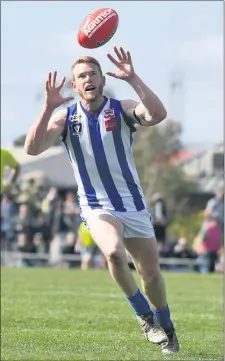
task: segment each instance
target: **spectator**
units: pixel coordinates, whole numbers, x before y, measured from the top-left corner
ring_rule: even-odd
[[[8,251],[12,249],[12,245],[14,238],[13,225],[12,221],[14,216],[16,212],[16,207],[11,195],[10,194],[6,194],[2,196],[1,205],[1,249],[6,250]]]
[[[167,222],[168,224],[167,217],[167,212],[166,203],[163,197],[160,193],[156,193],[152,196],[151,205],[152,223],[154,227],[156,239],[157,239],[159,248],[159,252],[164,246],[166,241],[166,236]]]
[[[33,216],[40,208],[40,203],[38,199],[38,187],[36,183],[35,179],[31,178],[29,180],[23,181],[20,187],[20,193],[18,196],[17,200],[19,204],[25,203],[27,204],[31,213],[33,213]]]
[[[62,247],[62,254],[69,254],[74,255],[75,253],[75,248],[76,240],[75,236],[73,232],[70,232],[66,234],[66,241],[64,245]],[[69,268],[73,267],[76,263],[76,261],[68,261],[70,262],[65,262],[66,266],[67,264]]]
[[[182,237],[177,240],[177,241],[173,246],[171,250],[170,257],[182,259],[193,259],[197,257],[196,254],[189,245],[186,238]],[[176,265],[171,267],[172,270],[180,272],[183,271],[187,271],[188,268],[187,265]]]
[[[61,251],[63,246],[66,242],[66,235],[68,231],[68,228],[64,220],[64,212],[63,214],[64,206],[62,199],[58,199],[56,204],[55,205],[54,219],[53,220],[52,229],[53,237],[50,243],[50,264],[54,266],[60,263],[61,263]]]
[[[195,240],[193,245],[194,249],[199,256],[198,261],[205,264],[200,265],[200,272],[206,272],[213,273],[215,270],[215,266],[218,256],[218,252],[221,247],[222,241],[222,234],[220,222],[217,218],[218,214],[209,213],[207,220],[203,225],[203,226]]]
[[[98,248],[93,239],[87,227],[84,222],[82,222],[79,227],[78,232],[78,237],[76,245],[76,251],[81,253],[81,269],[86,270],[84,269],[89,269],[94,267],[94,256],[96,256],[98,252]]]
[[[74,233],[77,237],[77,233],[80,221],[80,209],[75,200],[75,198],[74,193],[69,191],[70,192],[67,192],[65,201],[63,207],[64,221],[67,226],[69,231],[74,232]]]
[[[36,248],[35,251],[38,253],[45,253],[45,248],[42,235],[41,233],[35,233],[33,239],[33,244],[34,244]]]
[[[16,231],[17,238],[24,238],[24,242],[25,246],[29,247],[29,246],[32,242],[33,238],[34,230],[33,224],[34,226],[34,220],[30,211],[27,204],[21,204],[19,207],[19,212],[18,214],[13,221],[14,225],[15,233]]]
[[[41,209],[44,216],[44,221],[43,238],[45,242],[47,252],[49,249],[49,243],[54,237],[54,231],[55,224],[54,224],[56,215],[59,199],[58,191],[55,187],[51,187],[45,198],[42,200]]]
[[[39,210],[36,214],[33,223],[33,232],[34,242],[37,246],[38,252],[42,253],[43,252],[48,252],[48,246],[44,237],[46,232],[45,221],[43,213]]]
[[[175,245],[174,245],[172,257],[186,259],[188,258],[191,259],[196,257],[195,253],[193,251],[189,245],[186,239],[187,238],[182,237],[181,238],[180,237]]]
[[[23,253],[36,253],[36,247],[34,243],[32,242],[28,243],[25,233],[19,233],[17,238],[18,250],[22,252]],[[23,266],[26,266],[30,267],[35,266],[36,262],[28,257],[23,256],[21,260]]]
[[[36,251],[36,247],[34,243],[33,242],[34,230],[33,223],[34,225],[34,220],[30,211],[27,204],[22,204],[19,208],[19,213],[17,217],[15,218],[14,223],[15,230],[17,237],[17,244],[19,251],[20,251],[24,253],[35,253]],[[32,266],[36,265],[34,261],[29,259],[30,258],[23,257],[22,260],[22,265],[27,266]]]
[[[20,166],[18,162],[12,154],[11,152],[3,148],[1,148],[1,195],[4,191],[4,193],[9,192],[12,186],[13,186],[17,179],[19,175],[20,171]],[[5,172],[7,167],[10,168],[10,173],[6,183],[4,183]]]
[[[35,247],[34,248],[34,252],[38,254],[45,253],[46,251],[45,249],[45,245],[43,241],[43,237],[41,233],[35,233],[33,239],[33,243]],[[42,259],[36,259],[33,263],[34,266],[38,266],[39,267],[44,266],[46,261]]]
[[[215,197],[209,200],[206,206],[204,213],[207,220],[207,217],[213,214],[215,215],[216,213],[218,223],[220,226],[223,233],[224,233],[224,190],[222,186],[220,187],[218,187],[216,191]]]
[[[34,233],[38,233],[43,234],[44,222],[44,216],[40,210],[35,214],[35,218],[33,224],[34,229]]]

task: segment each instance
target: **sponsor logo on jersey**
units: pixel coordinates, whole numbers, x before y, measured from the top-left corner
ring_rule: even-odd
[[[115,117],[114,109],[108,109],[104,111],[104,120],[106,131],[112,131],[116,129],[117,125],[117,123]]]
[[[71,121],[81,121],[82,119],[82,115],[78,114],[74,114],[76,115],[72,115],[70,118]]]

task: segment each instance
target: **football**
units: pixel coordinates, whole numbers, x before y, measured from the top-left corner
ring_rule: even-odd
[[[78,42],[82,47],[92,49],[97,48],[105,44],[112,38],[116,31],[118,26],[119,20],[118,15],[116,11],[110,8],[102,8],[88,15],[83,21],[80,26],[78,31],[77,38]]]

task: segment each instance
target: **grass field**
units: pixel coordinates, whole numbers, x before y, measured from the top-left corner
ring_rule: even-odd
[[[180,353],[169,356],[163,356],[159,351],[158,347],[146,341],[142,336],[132,310],[105,270],[87,271],[60,269],[32,269],[2,268],[2,334],[1,359],[14,361],[21,360],[143,360],[223,360],[223,338],[222,329],[223,319],[222,300],[223,292],[222,288],[223,282],[222,275],[175,274],[165,274],[168,290],[168,297],[180,342],[181,349]]]

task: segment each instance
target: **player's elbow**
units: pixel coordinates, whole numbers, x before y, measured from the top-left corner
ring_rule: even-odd
[[[145,123],[142,125],[149,126],[153,126],[158,124],[164,120],[167,116],[167,110],[166,112],[165,107],[154,112],[154,113],[152,116],[150,113],[145,115]]]
[[[39,150],[34,148],[28,144],[25,143],[24,148],[25,153],[32,156],[36,156],[40,154],[42,152]]]
[[[146,125],[153,126],[151,125],[155,125],[161,122],[165,119],[166,119],[167,115],[167,111],[166,110],[163,106],[159,106],[154,112],[153,114],[149,114],[151,113],[149,112],[146,113],[144,118],[146,122]]]
[[[25,142],[24,146],[24,150],[26,154],[31,155],[36,155],[34,154],[33,153],[32,148],[27,144]]]
[[[155,119],[159,120],[157,121],[160,122],[166,119],[167,115],[167,112],[165,108],[163,107],[165,106],[161,106],[157,111],[155,115]]]

